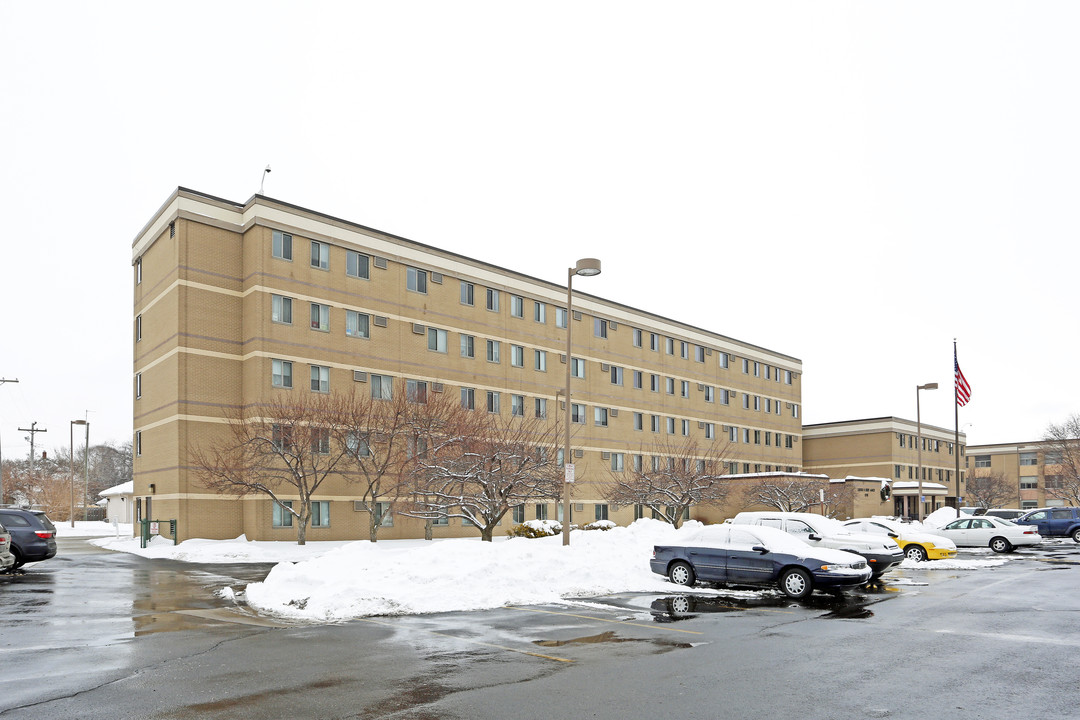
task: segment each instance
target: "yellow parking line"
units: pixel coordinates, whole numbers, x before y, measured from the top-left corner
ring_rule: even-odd
[[[573,663],[572,659],[558,657],[480,641],[436,631],[415,627],[409,627],[408,629],[463,642],[486,647],[508,651],[549,660],[567,663]],[[361,621],[402,630],[401,625],[369,618],[355,618]]]
[[[512,606],[504,606],[508,609],[541,614],[548,614],[572,617],[594,621],[633,626],[652,629],[657,629],[683,633],[701,635],[701,632],[670,627],[665,625],[653,624],[649,625],[618,620],[614,620],[565,612],[559,612]]]

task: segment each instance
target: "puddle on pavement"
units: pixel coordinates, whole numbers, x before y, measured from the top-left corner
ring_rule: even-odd
[[[782,595],[764,594],[747,597],[683,595],[655,598],[649,607],[655,622],[675,622],[695,617],[701,614],[726,613],[738,613],[750,610],[761,610],[777,612],[794,612],[800,609],[828,611],[818,617],[829,619],[863,619],[873,617],[873,612],[868,609],[861,596],[852,597],[847,595],[814,595],[802,600],[795,600]],[[896,589],[878,585],[869,594],[897,593]]]
[[[577,645],[614,643],[648,643],[666,650],[673,649],[681,649],[694,647],[689,643],[674,642],[662,639],[649,639],[621,637],[613,631],[564,640],[534,640],[533,643],[538,646],[547,648]]]

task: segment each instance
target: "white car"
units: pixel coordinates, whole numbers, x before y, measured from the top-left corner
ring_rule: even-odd
[[[957,550],[956,545],[949,539],[929,532],[921,525],[915,525],[886,518],[873,517],[854,519],[843,523],[845,527],[855,531],[889,536],[897,542],[907,558],[919,562],[930,560],[955,558]]]
[[[831,548],[856,553],[865,558],[875,578],[902,561],[905,557],[898,544],[888,537],[856,532],[846,528],[837,520],[810,513],[771,511],[739,512],[730,522],[734,524],[744,524],[778,528],[797,537],[813,547]]]
[[[1007,520],[991,516],[976,516],[957,519],[938,529],[927,528],[928,532],[950,539],[959,547],[989,547],[995,552],[1001,553],[1010,552],[1019,546],[1035,545],[1041,543],[1043,539],[1035,527],[1018,525]]]

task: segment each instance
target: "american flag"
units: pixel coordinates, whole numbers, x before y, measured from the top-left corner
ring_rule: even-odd
[[[968,382],[964,376],[958,364],[955,354],[954,354],[955,388],[956,401],[959,407],[965,406],[970,399],[971,393],[971,388]]]

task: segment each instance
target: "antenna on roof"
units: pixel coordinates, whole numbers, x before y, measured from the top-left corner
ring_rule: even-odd
[[[262,174],[262,179],[260,185],[260,189],[259,194],[262,195],[264,191],[264,187],[265,179],[266,175],[271,172],[271,168],[269,163],[264,170]]]

